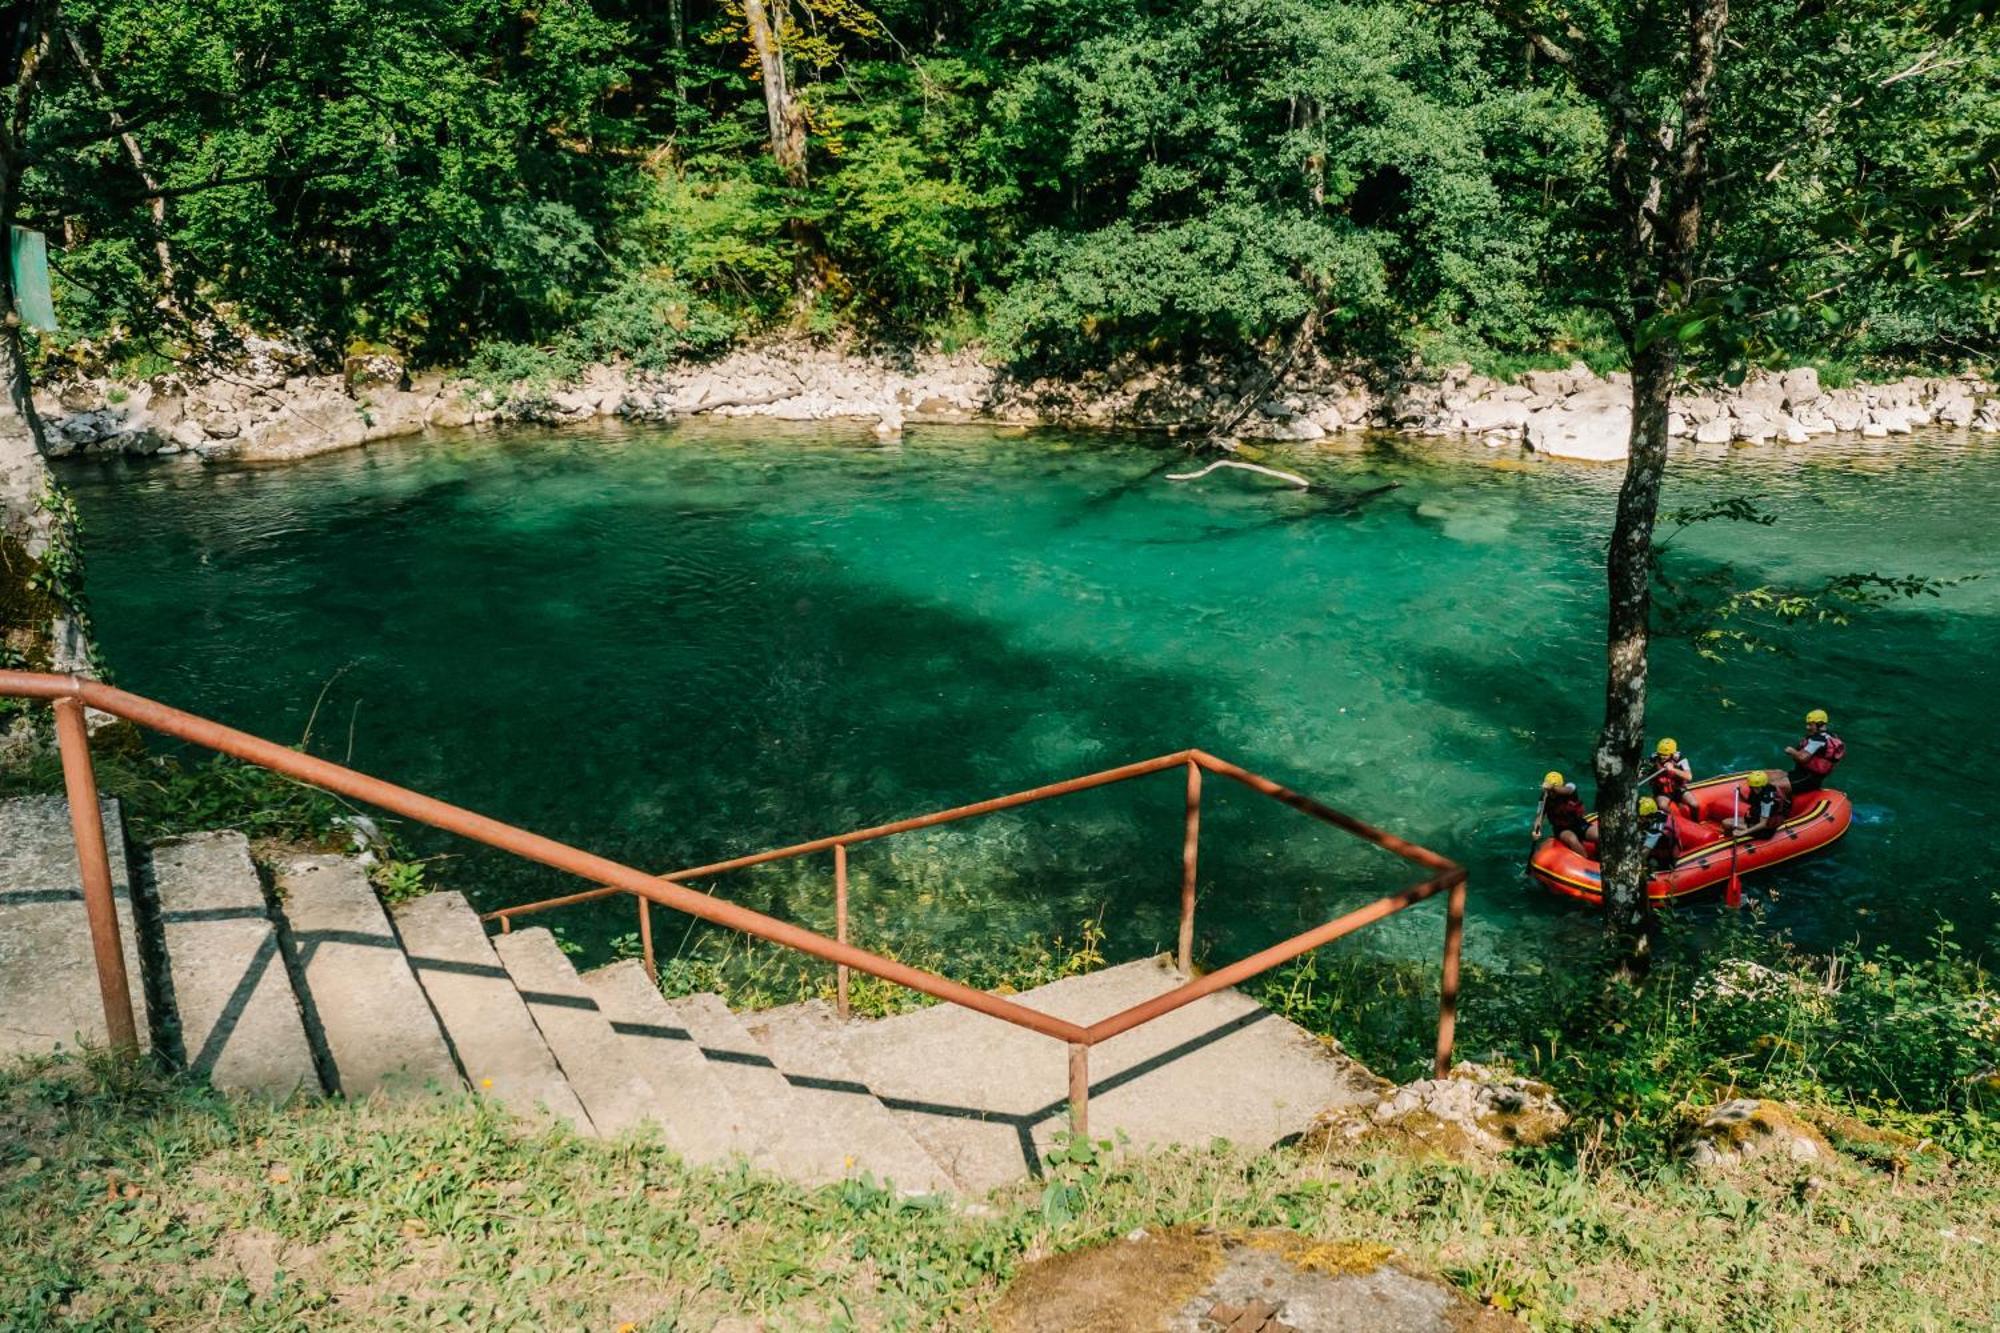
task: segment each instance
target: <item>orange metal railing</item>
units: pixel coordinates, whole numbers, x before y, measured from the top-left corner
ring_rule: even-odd
[[[110,1041],[117,1047],[136,1050],[136,1035],[109,874],[84,714],[87,707],[588,880],[592,889],[487,913],[506,932],[515,917],[626,893],[637,898],[641,941],[649,970],[654,966],[650,909],[658,904],[834,963],[839,1009],[846,1013],[851,968],[1068,1043],[1071,1124],[1087,1133],[1089,1048],[1206,996],[1252,977],[1442,892],[1448,893],[1435,1068],[1440,1077],[1451,1066],[1467,874],[1451,860],[1202,751],[1192,749],[976,803],[657,876],[104,684],[70,676],[0,670],[0,696],[51,700]],[[1186,792],[1177,963],[1187,981],[1171,990],[1085,1027],[854,946],[848,941],[848,849],[854,845],[1178,768],[1186,771]],[[1430,877],[1231,964],[1195,977],[1192,962],[1202,773],[1224,776],[1433,872]],[[682,882],[827,850],[833,852],[836,929],[832,938],[713,897]]]

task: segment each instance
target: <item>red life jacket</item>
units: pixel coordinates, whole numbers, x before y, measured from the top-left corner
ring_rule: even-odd
[[[1835,767],[1844,757],[1845,750],[1844,742],[1829,730],[1818,739],[1825,742],[1819,752],[1808,757],[1803,766],[1809,771],[1817,775],[1824,776],[1831,773]],[[1806,743],[1810,744],[1814,737],[1808,737]]]
[[[1587,826],[1588,814],[1578,794],[1552,791],[1545,794],[1544,809],[1551,824],[1558,832],[1566,829],[1579,832]]]

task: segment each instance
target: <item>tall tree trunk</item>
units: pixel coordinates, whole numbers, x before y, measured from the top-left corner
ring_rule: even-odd
[[[742,0],[750,43],[759,64],[773,155],[787,184],[796,189],[807,186],[806,123],[790,90],[781,47],[781,29],[775,26],[763,0]],[[781,24],[784,12],[780,7],[776,13]]]
[[[1656,132],[1648,145],[1625,142],[1612,158],[1613,188],[1626,200],[1631,223],[1628,244],[1635,293],[1632,332],[1632,419],[1629,457],[1607,559],[1607,663],[1605,719],[1593,760],[1601,825],[1599,851],[1608,930],[1626,939],[1642,966],[1649,944],[1652,911],[1644,888],[1649,877],[1634,806],[1644,754],[1653,536],[1666,460],[1668,408],[1678,372],[1678,340],[1668,323],[1690,297],[1700,243],[1708,170],[1711,95],[1723,31],[1728,21],[1728,0],[1686,0],[1688,62],[1682,86],[1677,133]],[[1650,164],[1641,183],[1636,162]]]
[[[677,131],[686,99],[685,0],[668,0],[668,13],[674,64],[672,80],[672,89],[675,100],[675,123]]]
[[[789,86],[782,45],[785,14],[782,0],[774,0],[768,9],[764,0],[742,0],[751,47],[758,60],[767,114],[768,131],[774,158],[787,185],[795,192],[803,192],[809,183],[807,163],[807,129],[804,114]],[[824,241],[812,220],[794,211],[786,226],[794,245],[795,301],[800,313],[808,309],[827,283],[827,262]]]
[[[87,82],[102,104],[136,174],[148,194],[155,233],[154,249],[160,269],[163,291],[158,304],[161,309],[178,318],[184,318],[178,299],[177,273],[168,232],[167,203],[158,181],[147,165],[141,146],[118,109],[76,30],[70,27],[64,31],[68,46]]]
[[[1600,826],[1599,852],[1608,930],[1643,949],[1651,928],[1650,903],[1643,889],[1649,876],[1635,810],[1644,756],[1652,573],[1652,543],[1666,461],[1668,408],[1678,366],[1671,340],[1656,339],[1635,353],[1632,366],[1633,414],[1628,461],[1607,556],[1607,666],[1604,722],[1593,758]]]

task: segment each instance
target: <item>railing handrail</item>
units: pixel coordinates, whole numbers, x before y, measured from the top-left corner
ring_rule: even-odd
[[[1070,1043],[1085,1041],[1085,1028],[937,975],[838,941],[552,839],[125,691],[80,677],[0,670],[0,695],[56,700],[74,698],[86,706],[371,805],[600,884],[607,884],[708,921],[844,965]]]
[[[113,994],[125,992],[100,827],[77,813],[96,801],[81,707],[88,707],[593,882],[593,889],[483,914],[508,930],[513,917],[624,893],[836,964],[844,1010],[848,967],[1069,1043],[1073,1123],[1083,1129],[1090,1047],[1254,976],[1444,891],[1449,891],[1436,1068],[1441,1076],[1449,1067],[1455,1016],[1466,872],[1453,861],[1198,749],[1188,749],[1016,793],[659,876],[112,686],[72,675],[0,670],[0,696],[53,700],[105,1004],[114,1044],[132,1045],[129,1001],[121,1020],[113,1014]],[[1188,798],[1179,964],[1189,981],[1085,1027],[849,944],[845,939],[846,853],[848,846],[1178,768],[1188,770]],[[1194,977],[1190,953],[1201,771],[1222,775],[1434,872],[1431,877],[1226,966]],[[679,881],[828,850],[835,850],[840,938],[832,938],[688,887]],[[650,961],[650,917],[642,906],[641,927]]]

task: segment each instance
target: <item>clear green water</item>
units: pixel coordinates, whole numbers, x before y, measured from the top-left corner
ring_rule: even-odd
[[[626,861],[663,870],[932,809],[1192,745],[1218,752],[1461,859],[1473,870],[1473,952],[1494,960],[1552,956],[1593,926],[1519,877],[1531,799],[1544,768],[1584,771],[1600,708],[1597,562],[1617,482],[1612,470],[1500,459],[1479,448],[1380,437],[1287,454],[1315,478],[1349,491],[1396,485],[1355,508],[1228,474],[1181,486],[1154,475],[1178,456],[1123,440],[919,429],[889,448],[854,430],[704,422],[675,428],[378,447],[269,471],[174,464],[85,465],[67,473],[87,522],[93,596],[106,653],[126,687],[284,741],[299,739],[318,698],[315,752]],[[1853,835],[1828,856],[1752,884],[1778,925],[1816,941],[1855,936],[1914,945],[1943,917],[1982,937],[1996,918],[1992,785],[2000,579],[1985,578],[1926,604],[1797,638],[1798,657],[1714,666],[1673,645],[1657,653],[1653,717],[1706,769],[1776,762],[1808,705],[1830,707],[1852,750],[1840,776],[1860,811]],[[1171,939],[1179,857],[1179,779],[1170,775],[855,851],[859,941],[972,945],[1067,929],[1102,910],[1116,957]],[[1727,452],[1676,463],[1668,502],[1758,492],[1787,517],[1783,527],[1692,532],[1684,548],[1777,581],[1854,569],[1927,574],[1995,573],[2000,449],[1960,436],[1889,444]],[[1411,878],[1387,858],[1212,778],[1204,828],[1202,937],[1215,958],[1237,955]],[[425,840],[488,907],[565,890],[560,877],[473,849]],[[717,880],[720,891],[817,926],[829,921],[830,865]],[[1370,950],[1430,955],[1440,937],[1435,908],[1371,930]],[[564,913],[568,933],[595,948],[632,926],[625,908]]]

